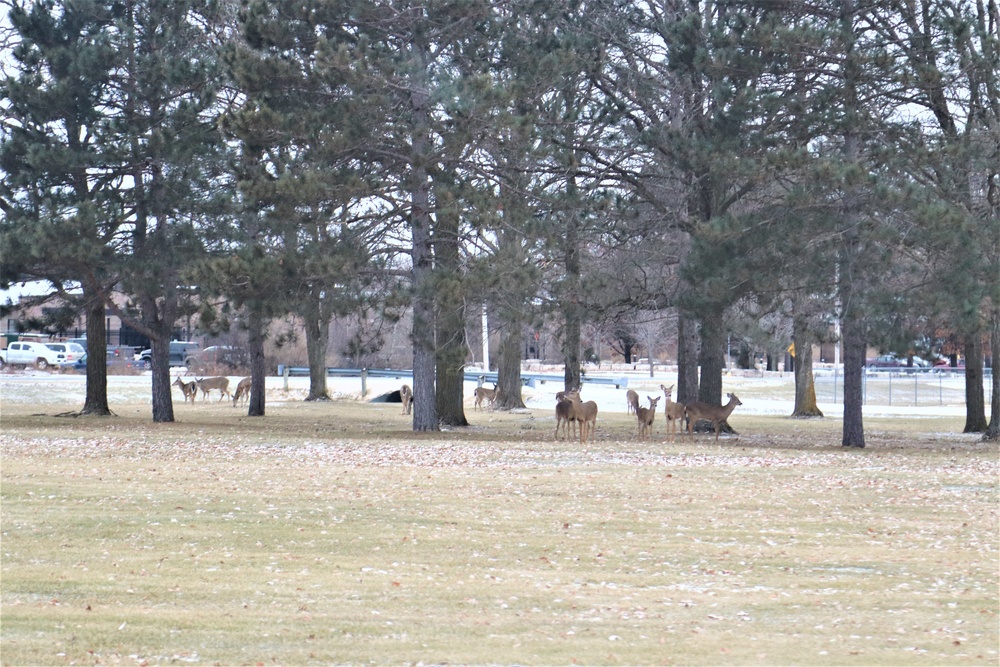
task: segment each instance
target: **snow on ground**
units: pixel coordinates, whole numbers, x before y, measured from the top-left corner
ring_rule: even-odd
[[[0,403],[72,403],[83,398],[84,376],[27,370],[0,373]],[[791,373],[770,373],[751,377],[733,374],[723,377],[723,393],[736,392],[743,404],[738,408],[741,413],[763,415],[786,415],[791,413],[794,400],[794,381]],[[865,404],[865,416],[903,416],[908,417],[965,416],[964,403],[939,403],[934,399],[918,406]],[[589,377],[628,378],[628,387],[638,391],[642,405],[647,403],[647,396],[664,396],[659,386],[676,384],[676,371],[660,373],[651,378],[648,372],[611,371],[588,372]],[[150,372],[129,376],[109,376],[109,398],[116,402],[127,401],[149,402]],[[554,369],[531,370],[534,374],[540,372],[553,376],[553,380],[525,386],[522,393],[526,406],[531,409],[552,410],[555,404],[555,394],[563,389],[562,374]],[[595,400],[604,413],[626,412],[626,389],[605,384],[585,383],[582,392],[583,400]],[[304,377],[285,378],[273,376],[267,378],[268,403],[303,400],[308,393],[309,379]],[[328,390],[333,399],[362,401],[360,377],[329,377]],[[402,372],[399,378],[367,378],[365,401],[398,390],[403,383],[412,384],[410,377]],[[843,405],[820,399],[819,406],[828,417],[843,417]],[[465,404],[468,411],[473,410],[475,382],[465,382]],[[957,376],[944,381],[964,386],[964,378]],[[232,387],[240,380],[239,376],[232,376]]]

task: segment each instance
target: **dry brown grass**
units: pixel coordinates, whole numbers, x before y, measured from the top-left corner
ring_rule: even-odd
[[[956,432],[955,419],[868,420],[869,449],[841,451],[838,422],[734,415],[741,439],[704,437],[665,443],[661,420],[654,441],[635,442],[634,418],[621,414],[599,420],[595,444],[554,441],[551,413],[472,415],[474,427],[435,434],[413,434],[397,405],[301,403],[273,395],[264,419],[251,419],[222,403],[178,408],[178,423],[153,425],[146,405],[123,389],[116,419],[55,418],[56,406],[4,400],[2,411],[2,664],[343,664],[347,663],[996,665],[998,661],[997,448]]]

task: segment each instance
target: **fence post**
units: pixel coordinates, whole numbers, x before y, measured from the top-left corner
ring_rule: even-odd
[[[290,366],[285,365],[282,372],[283,380],[284,391],[288,392],[289,386],[288,382]]]
[[[364,367],[361,371],[361,381],[362,387],[361,392],[363,400],[367,396],[367,381],[368,369]]]

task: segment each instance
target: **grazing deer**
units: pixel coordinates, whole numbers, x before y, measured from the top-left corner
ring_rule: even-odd
[[[580,444],[586,444],[588,437],[592,438],[593,434],[596,429],[596,421],[598,410],[597,404],[593,401],[582,402],[578,390],[571,392],[567,392],[566,397],[573,405],[574,415],[575,420],[579,423]]]
[[[197,387],[195,381],[187,383],[181,380],[180,376],[178,376],[173,384],[181,388],[185,404],[189,398],[193,404],[197,394]]]
[[[639,438],[642,439],[647,435],[652,435],[652,429],[655,418],[655,410],[660,397],[655,397],[647,396],[650,403],[649,408],[643,407],[638,407],[636,412],[639,429]]]
[[[566,396],[564,392],[560,392],[556,394],[557,401],[555,411],[557,426],[556,424],[555,438],[559,438],[560,427],[562,427],[564,439],[568,439],[571,427],[575,438],[576,436],[576,420],[573,403]]]
[[[626,391],[627,409],[627,414],[638,414],[639,404],[639,398],[638,393],[630,389]]]
[[[233,404],[234,408],[241,399],[247,401],[249,400],[251,387],[251,377],[245,377],[239,381],[233,396]]]
[[[671,442],[675,441],[678,424],[680,424],[683,433],[683,422],[685,411],[685,405],[682,403],[675,403],[671,401],[671,396],[674,386],[666,387],[661,384],[660,387],[665,396],[665,402],[664,411],[667,424],[667,428],[670,432]]]
[[[484,400],[488,402],[491,409],[496,397],[497,385],[495,382],[492,389],[488,389],[484,387],[477,387],[474,392],[475,401],[474,408],[481,409]]]
[[[407,384],[403,384],[399,391],[402,404],[402,413],[407,415],[411,413],[411,408],[413,400],[413,395],[411,387]]]
[[[692,434],[693,424],[699,420],[705,420],[711,422],[715,432],[716,440],[718,440],[721,424],[727,420],[737,406],[742,405],[740,399],[733,393],[727,394],[729,401],[725,406],[712,406],[702,402],[693,402],[686,405],[686,412],[688,423],[688,434]]]
[[[208,397],[210,390],[215,389],[220,390],[220,402],[226,396],[232,396],[228,389],[229,379],[222,376],[217,376],[200,379],[196,378],[195,382],[202,393],[204,399]]]

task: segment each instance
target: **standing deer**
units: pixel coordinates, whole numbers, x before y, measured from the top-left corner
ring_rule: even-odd
[[[488,402],[491,408],[496,397],[497,384],[495,382],[492,389],[488,389],[484,387],[477,387],[474,392],[475,401],[474,408],[481,409],[484,401]]]
[[[233,396],[233,405],[235,408],[240,400],[248,401],[250,396],[251,386],[251,377],[245,377],[239,381]]]
[[[573,436],[576,437],[576,420],[573,403],[566,396],[563,392],[559,392],[556,396],[557,401],[555,409],[556,423],[557,421],[555,436],[558,440],[560,429],[562,427],[564,439],[568,439],[570,430],[572,427]]]
[[[629,389],[626,393],[627,409],[627,414],[638,414],[639,404],[639,395],[633,390]]]
[[[407,384],[403,384],[399,391],[402,404],[402,414],[410,415],[413,399],[413,395],[411,387]]]
[[[173,384],[181,388],[185,404],[189,398],[193,404],[197,394],[197,387],[195,381],[187,383],[181,380],[180,376],[178,376]]]
[[[198,387],[202,392],[203,398],[207,398],[211,389],[216,389],[220,390],[220,402],[226,396],[232,396],[228,389],[229,379],[222,376],[218,376],[199,379],[197,377],[195,381]]]
[[[725,406],[712,406],[702,402],[695,402],[689,403],[686,407],[686,412],[688,420],[688,434],[692,434],[693,424],[699,420],[705,420],[711,422],[715,432],[716,440],[718,440],[721,424],[727,420],[737,406],[742,405],[740,399],[733,393],[727,394],[729,401]]]
[[[566,397],[573,405],[574,416],[579,425],[580,443],[585,444],[589,436],[591,439],[596,428],[596,421],[598,410],[596,402],[592,401],[582,402],[578,390],[571,392],[567,392]]]
[[[650,403],[650,407],[637,407],[637,417],[639,429],[639,438],[642,439],[647,435],[652,435],[652,429],[655,418],[655,410],[660,397],[655,397],[647,396]]]
[[[685,405],[682,403],[675,403],[671,401],[671,396],[674,386],[666,387],[661,384],[660,386],[665,396],[665,404],[664,411],[667,424],[667,428],[670,432],[671,442],[675,441],[678,424],[680,424],[683,433],[683,422],[685,411]]]

